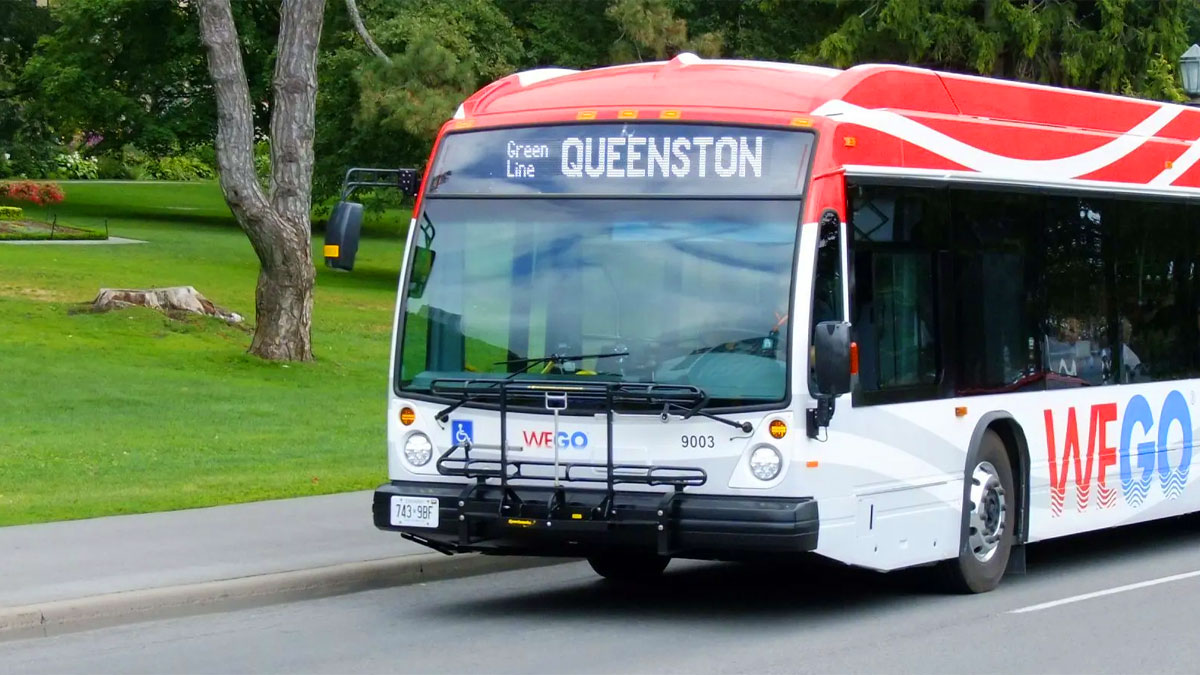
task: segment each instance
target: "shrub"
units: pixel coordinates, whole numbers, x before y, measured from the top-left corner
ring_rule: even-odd
[[[144,180],[149,178],[149,165],[155,161],[141,150],[132,144],[125,144],[121,149],[117,157],[123,169],[123,174],[121,178],[132,180]]]
[[[19,220],[23,219],[23,211],[20,207],[4,206],[0,206],[0,220]]]
[[[96,179],[98,175],[98,162],[96,158],[83,156],[77,151],[67,153],[60,153],[55,157],[56,173],[66,178],[73,179]]]
[[[128,178],[127,170],[119,156],[112,154],[106,154],[98,158],[98,177],[102,179],[115,179],[119,180]]]
[[[0,186],[0,196],[13,201],[30,203],[40,206],[59,203],[63,201],[65,196],[60,186],[52,182],[38,182],[25,180],[11,182]]]
[[[0,95],[0,155],[5,158],[0,164],[0,176],[5,178],[46,177],[55,169],[54,157],[63,150],[59,138],[40,116],[28,114],[33,106],[10,105],[4,110],[4,97]],[[4,52],[5,37],[0,36],[0,52]],[[4,78],[0,75],[0,90],[5,90]],[[15,105],[16,99],[8,99]],[[5,32],[0,26],[0,34]],[[0,72],[5,69],[0,65]]]
[[[125,144],[119,151],[106,154],[96,158],[97,177],[110,179],[187,181],[216,179],[215,154],[212,144],[203,144],[194,146],[185,153],[154,157],[132,144]]]
[[[187,152],[186,155],[197,160],[210,168],[215,172],[217,165],[214,144],[211,142],[193,145]]]
[[[255,144],[254,151],[254,161],[256,174],[261,184],[267,185],[270,179],[271,171],[270,145],[268,141],[259,141]]]
[[[140,181],[150,179],[149,166],[138,164],[123,164],[124,172],[123,178],[129,180]]]
[[[149,155],[132,144],[126,144],[122,146],[120,155],[122,163],[127,167],[134,166],[144,166],[153,161]]]
[[[197,158],[185,155],[162,157],[148,165],[147,171],[151,177],[159,180],[186,181],[211,179],[215,177],[215,173],[212,168]]]

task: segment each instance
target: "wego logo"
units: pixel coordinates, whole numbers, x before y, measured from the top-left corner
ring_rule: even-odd
[[[548,448],[555,444],[554,431],[537,431],[523,430],[522,435],[525,447]],[[572,433],[560,431],[557,438],[557,446],[561,449],[573,448],[578,449],[586,448],[588,444],[588,436],[579,430]]]
[[[1075,407],[1067,408],[1064,425],[1056,425],[1053,410],[1044,410],[1050,480],[1050,506],[1053,517],[1062,515],[1069,477],[1074,476],[1077,509],[1084,512],[1089,506],[1093,474],[1096,482],[1096,501],[1101,509],[1114,506],[1118,492],[1113,473],[1119,475],[1121,496],[1130,507],[1139,507],[1149,496],[1157,475],[1161,493],[1167,499],[1177,499],[1186,487],[1192,456],[1194,434],[1189,407],[1182,393],[1173,390],[1165,398],[1156,418],[1148,400],[1140,395],[1132,396],[1120,418],[1118,445],[1113,447],[1110,425],[1118,421],[1117,403],[1092,404],[1088,418],[1087,445],[1081,445],[1080,420]],[[1171,451],[1178,451],[1178,457],[1172,462]]]

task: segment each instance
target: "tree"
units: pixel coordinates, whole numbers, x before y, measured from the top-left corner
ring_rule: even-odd
[[[386,61],[367,48],[350,19],[339,12],[330,17],[322,50],[318,103],[317,164],[314,192],[320,198],[335,194],[348,165],[419,166],[426,160],[436,131],[454,112],[457,106],[479,86],[517,70],[524,63],[524,53],[517,31],[492,0],[411,0],[402,3],[391,0],[358,0],[363,19]]]
[[[1195,18],[1194,0],[1163,0],[1155,2],[1128,0],[1103,0],[1098,2],[995,0],[878,0],[841,5],[842,24],[814,47],[797,51],[796,58],[821,61],[842,67],[866,61],[901,62],[943,69],[1168,100],[1184,99],[1175,76],[1176,60],[1187,44],[1189,18]]]
[[[254,248],[261,264],[256,293],[256,327],[249,352],[264,358],[278,360],[311,360],[311,323],[315,270],[312,262],[310,213],[318,54],[325,0],[290,1],[282,4],[273,83],[270,129],[271,147],[270,193],[265,193],[255,174],[253,110],[230,0],[198,0],[201,35],[208,52],[208,63],[218,114],[216,150],[220,183],[225,199]]]
[[[543,0],[496,0],[497,7],[507,15],[515,27],[524,47],[525,59],[521,65],[526,68],[543,67],[559,67],[575,69],[592,68],[610,64],[611,37],[620,33],[615,23],[604,13],[610,0],[575,0],[568,2],[558,2]]]
[[[23,77],[38,93],[35,113],[67,137],[78,131],[103,139],[96,151],[114,150],[129,142],[155,155],[168,154],[212,139],[215,118],[215,107],[193,3],[152,0],[60,0],[52,4],[51,14],[58,26],[43,38],[25,67]],[[253,100],[265,101],[278,21],[278,7],[262,0],[238,2],[234,8]],[[254,110],[264,132],[268,112],[261,105]]]
[[[385,63],[390,63],[390,59],[377,45],[366,28],[357,6],[356,0],[345,0],[348,13],[355,30],[369,50]]]
[[[716,57],[721,55],[724,37],[719,33],[712,32],[689,38],[687,19],[676,17],[673,7],[665,0],[614,0],[605,11],[606,16],[615,22],[621,32],[611,49],[612,59],[617,62],[627,62],[668,59],[681,52],[694,52],[703,57]]]
[[[749,59],[786,62],[792,60],[798,48],[814,45],[839,27],[841,17],[836,4],[832,2],[781,0],[754,0],[739,2],[728,2],[724,0],[676,0],[675,14],[686,19],[690,31],[697,34],[716,33],[723,37],[723,51],[731,57]]]
[[[23,73],[25,65],[34,52],[37,41],[54,27],[48,9],[36,5],[33,0],[0,2],[0,178],[12,174],[37,174],[41,166],[49,166],[54,145],[53,132],[33,113],[35,89],[24,80]]]

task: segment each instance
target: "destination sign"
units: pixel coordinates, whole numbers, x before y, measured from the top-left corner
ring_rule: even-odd
[[[803,132],[711,125],[658,124],[600,124],[513,128],[456,133],[446,136],[436,158],[427,193],[432,196],[459,194],[540,194],[795,195],[802,192],[813,136]]]

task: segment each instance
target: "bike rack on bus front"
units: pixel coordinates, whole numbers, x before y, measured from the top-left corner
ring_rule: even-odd
[[[521,381],[487,379],[443,378],[431,382],[430,392],[443,396],[462,396],[463,400],[488,406],[488,399],[495,399],[500,419],[499,458],[472,456],[471,442],[456,442],[436,460],[436,468],[441,475],[475,478],[475,482],[467,486],[458,499],[460,545],[469,546],[472,542],[470,522],[481,514],[468,512],[474,497],[490,485],[488,479],[499,480],[500,496],[495,517],[522,520],[524,503],[509,481],[551,481],[555,486],[546,505],[546,523],[564,522],[575,530],[605,528],[619,522],[614,506],[617,484],[668,485],[674,488],[664,494],[655,512],[657,517],[654,523],[627,522],[655,526],[658,534],[658,548],[661,555],[671,554],[671,524],[677,516],[677,498],[685,488],[705,485],[708,476],[702,468],[670,465],[616,464],[613,455],[614,417],[618,406],[642,405],[663,406],[663,416],[673,407],[686,409],[685,403],[699,404],[705,400],[705,394],[695,386],[675,385],[537,380]],[[507,417],[511,410],[543,411],[553,404],[563,411],[567,400],[593,406],[601,404],[606,417],[606,462],[560,462],[556,454],[554,460],[511,459],[508,452]],[[604,497],[586,520],[579,513],[566,518],[560,517],[568,505],[563,483],[605,483]],[[536,467],[551,468],[551,475],[538,475],[531,470]],[[588,470],[604,469],[604,478],[586,475]]]

